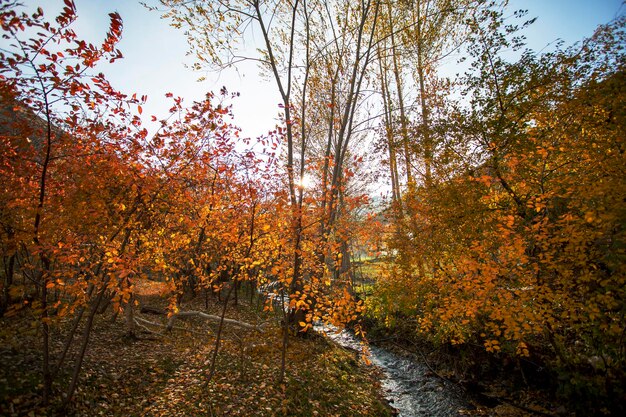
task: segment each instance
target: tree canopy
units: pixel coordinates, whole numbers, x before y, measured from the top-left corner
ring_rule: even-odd
[[[169,93],[170,114],[151,117],[158,127],[152,134],[144,127],[146,98],[117,90],[97,68],[101,61],[124,63],[118,47],[123,28],[121,16],[113,12],[103,43],[96,45],[81,40],[73,29],[77,17],[74,2],[67,0],[59,15],[49,21],[41,8],[29,14],[13,1],[0,4],[0,22],[5,45],[0,50],[0,251],[2,267],[0,314],[8,321],[28,315],[41,334],[41,402],[71,405],[96,320],[108,308],[124,317],[126,335],[133,338],[147,321],[136,314],[142,308],[168,317],[168,330],[181,318],[205,319],[218,324],[204,378],[213,379],[226,325],[262,334],[266,322],[251,323],[226,316],[229,304],[241,304],[244,290],[263,299],[264,311],[278,310],[281,346],[277,382],[283,383],[290,367],[288,350],[295,337],[310,334],[316,322],[351,327],[365,340],[364,318],[439,346],[480,347],[494,359],[534,360],[550,368],[565,397],[576,398],[582,410],[600,400],[604,413],[623,411],[625,371],[626,274],[625,55],[624,16],[598,28],[593,36],[571,47],[539,53],[524,48],[523,29],[534,22],[522,10],[505,19],[505,6],[487,1],[274,0],[200,1],[161,0],[161,14],[175,27],[184,29],[198,69],[221,69],[254,59],[281,96],[277,127],[259,138],[243,138],[228,103],[239,98],[225,87],[188,106],[181,98]],[[157,283],[168,307],[163,309],[140,306],[138,289]],[[451,54],[461,54],[468,70],[454,80],[438,71]],[[185,302],[204,292],[207,311],[210,293],[218,297],[221,315],[190,309]],[[375,180],[389,190],[390,198],[378,201],[367,187]],[[261,39],[255,52],[241,46],[253,35]],[[363,266],[375,269],[374,276],[363,275]]]

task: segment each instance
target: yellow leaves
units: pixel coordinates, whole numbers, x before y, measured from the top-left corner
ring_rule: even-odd
[[[173,302],[171,302],[169,307],[167,317],[169,318],[174,315],[179,313],[179,309],[178,306],[174,300]]]
[[[517,346],[516,350],[516,354],[523,357],[528,357],[530,356],[528,347],[527,346],[524,342],[520,341]]]
[[[486,340],[484,343],[485,349],[489,352],[495,353],[500,351],[501,349],[500,344],[498,340]]]
[[[513,228],[513,227],[515,223],[515,217],[512,215],[508,215],[506,216],[505,217],[505,223],[508,228]]]
[[[298,299],[296,298],[292,298],[289,303],[289,308],[297,310],[299,309],[303,309],[304,310],[308,308],[309,304],[305,301],[306,299],[306,295],[302,294],[302,298]]]
[[[312,329],[312,324],[310,323],[308,318],[307,317],[307,321],[299,321],[298,324],[300,328],[299,332],[306,332],[310,329]]]
[[[544,159],[547,158],[549,151],[548,153],[548,149],[545,148],[537,145],[536,152],[540,157]]]

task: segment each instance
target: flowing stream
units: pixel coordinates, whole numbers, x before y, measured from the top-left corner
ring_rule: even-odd
[[[389,351],[380,347],[369,345],[370,361],[383,372],[384,378],[381,382],[384,390],[384,396],[397,411],[400,417],[413,417],[422,416],[439,417],[458,416],[463,415],[461,411],[470,407],[460,388],[432,374],[426,365],[415,360]],[[316,326],[316,330],[325,333],[327,337],[345,348],[361,350],[360,342],[350,333],[344,330],[340,331],[328,327]]]
[[[419,362],[412,358],[400,355],[378,346],[369,345],[370,361],[382,371],[384,377],[381,382],[384,397],[397,412],[399,417],[454,417],[463,415],[462,411],[471,407],[459,387],[434,375],[425,364]],[[314,330],[324,334],[331,340],[343,347],[359,351],[361,350],[361,343],[352,333],[322,324],[314,326]],[[265,288],[262,292],[277,304],[281,305],[281,297]]]

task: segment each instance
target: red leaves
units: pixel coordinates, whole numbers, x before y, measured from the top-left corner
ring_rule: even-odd
[[[65,6],[59,16],[57,16],[56,21],[61,27],[65,27],[73,23],[76,18],[76,8],[73,0],[64,0]],[[41,15],[43,16],[43,12]]]
[[[117,59],[122,58],[122,55],[120,51],[114,49],[116,44],[118,43],[121,38],[123,26],[123,22],[120,15],[116,12],[109,14],[110,20],[109,32],[107,34],[106,38],[101,47],[103,51],[110,54],[109,62],[113,62]]]

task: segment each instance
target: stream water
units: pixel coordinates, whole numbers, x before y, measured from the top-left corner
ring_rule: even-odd
[[[399,417],[454,417],[463,415],[462,411],[471,407],[459,387],[434,375],[425,364],[408,357],[400,355],[378,346],[369,345],[370,361],[382,371],[384,377],[381,382],[384,397],[397,412]],[[343,347],[359,351],[361,350],[361,343],[354,335],[347,331],[324,325],[315,325],[313,330],[323,333],[330,339]],[[282,304],[279,296],[266,288],[263,292],[278,305]]]
[[[401,417],[414,417],[421,416],[438,417],[461,416],[463,410],[470,407],[460,388],[432,374],[427,366],[411,358],[403,356],[374,345],[369,345],[370,361],[381,370],[384,376],[382,383],[385,397],[396,410]],[[316,330],[325,333],[327,337],[344,347],[359,350],[361,349],[360,343],[351,333],[317,325]]]

